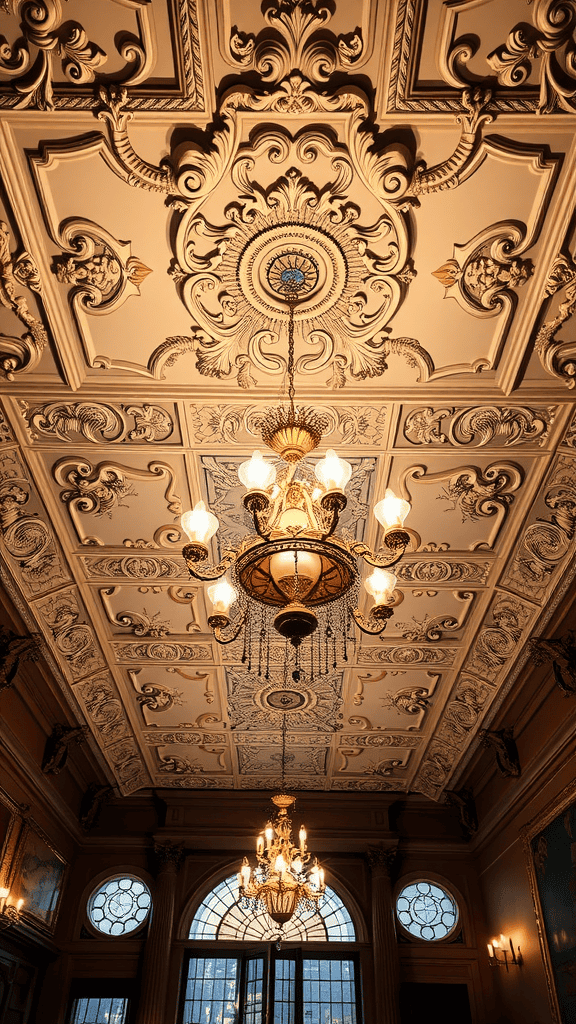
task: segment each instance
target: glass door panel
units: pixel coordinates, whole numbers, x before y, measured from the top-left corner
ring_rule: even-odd
[[[354,964],[353,960],[303,959],[303,1024],[357,1024]]]
[[[253,958],[246,960],[246,967],[244,987],[244,997],[243,1020],[244,1024],[263,1024],[264,1018],[264,958]]]
[[[296,963],[294,959],[276,959],[274,967],[273,1018],[273,1024],[295,1024],[295,1007]]]
[[[189,962],[187,983],[184,1003],[183,1024],[237,1024],[238,994],[238,958],[203,957],[205,958],[191,958]]]

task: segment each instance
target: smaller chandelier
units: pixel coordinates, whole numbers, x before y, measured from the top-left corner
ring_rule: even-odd
[[[253,871],[246,856],[238,875],[238,880],[240,896],[246,906],[262,904],[271,918],[281,927],[290,920],[298,907],[314,910],[325,892],[324,871],[319,866],[316,858],[312,859],[307,849],[307,834],[303,825],[299,832],[299,846],[294,846],[292,836],[292,822],[287,811],[295,802],[295,798],[283,792],[270,798],[279,811],[268,823],[263,833],[257,837],[256,850],[257,865]]]

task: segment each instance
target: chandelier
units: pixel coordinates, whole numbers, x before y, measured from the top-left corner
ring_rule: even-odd
[[[245,908],[257,908],[260,903],[270,916],[280,927],[278,942],[281,936],[283,925],[287,923],[298,908],[314,910],[325,892],[324,871],[311,856],[307,848],[307,833],[303,825],[299,830],[297,846],[293,844],[291,819],[287,810],[295,804],[295,797],[286,793],[285,778],[286,746],[286,718],[284,714],[282,732],[282,770],[281,793],[270,798],[277,810],[256,842],[256,853],[257,865],[253,872],[245,856],[238,877],[241,905]]]
[[[388,569],[403,555],[411,535],[402,527],[411,505],[388,489],[384,498],[375,505],[374,514],[384,531],[380,549],[374,553],[365,543],[337,534],[338,521],[347,504],[346,489],[353,467],[331,450],[312,468],[304,460],[320,443],[328,422],[313,410],[294,405],[294,315],[298,302],[316,285],[318,270],[311,259],[294,252],[274,257],[267,268],[268,284],[288,306],[288,403],[265,411],[261,431],[263,443],[282,460],[279,468],[257,451],[238,468],[238,476],[246,491],[242,503],[252,517],[254,531],[235,548],[223,550],[218,565],[208,564],[208,544],[219,528],[219,521],[201,500],[180,519],[189,540],[182,553],[192,577],[205,581],[218,580],[206,589],[213,608],[207,620],[219,644],[230,644],[243,633],[242,661],[251,669],[253,659],[258,658],[258,671],[269,677],[270,639],[276,633],[294,648],[297,673],[302,659],[312,677],[336,667],[339,652],[346,661],[348,641],[355,642],[354,624],[369,636],[382,634],[398,600],[396,576]],[[357,607],[362,560],[374,569],[363,582],[374,603],[366,616]],[[301,655],[300,646],[307,640],[306,651]],[[232,605],[239,606],[232,616]]]

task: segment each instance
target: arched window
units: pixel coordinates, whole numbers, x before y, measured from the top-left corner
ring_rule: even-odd
[[[344,948],[338,952],[329,948],[331,943],[356,943],[356,931],[350,914],[337,893],[328,886],[319,906],[313,910],[297,911],[282,931],[282,949],[276,949],[278,927],[264,910],[245,909],[240,906],[237,877],[233,875],[213,887],[196,910],[189,931],[189,940],[198,944],[189,954],[186,964],[179,1024],[195,1024],[200,1021],[212,1024],[261,1024],[268,1019],[285,1024],[332,1021],[362,1024],[359,967],[356,951]],[[253,945],[258,941],[272,944],[260,953]],[[310,949],[295,949],[290,943],[310,943]],[[251,947],[244,949],[237,944],[251,941]]]
[[[264,910],[243,909],[239,902],[237,877],[233,874],[215,887],[205,898],[197,910],[192,922],[189,933],[189,939],[252,940],[272,940],[278,936],[278,927]],[[292,918],[283,928],[282,939],[287,942],[306,941],[353,942],[356,938],[354,926],[348,911],[335,891],[328,886],[319,908],[312,911],[298,909]]]

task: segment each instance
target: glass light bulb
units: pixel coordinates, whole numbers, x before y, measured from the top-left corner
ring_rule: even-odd
[[[283,873],[286,869],[287,866],[283,856],[279,854],[276,859],[274,867],[278,873]]]
[[[352,468],[351,464],[344,460],[340,459],[335,451],[331,449],[327,451],[326,456],[315,466],[315,475],[317,480],[328,490],[334,490],[343,491],[348,483],[352,474]]]
[[[371,574],[364,582],[365,589],[373,598],[376,606],[388,604],[392,596],[395,587],[397,583],[397,577],[392,573],[387,570],[376,567]]]
[[[262,490],[266,490],[272,486],[276,479],[276,469],[272,464],[264,460],[260,451],[256,450],[252,455],[251,459],[241,464],[238,469],[238,476],[242,484],[249,490],[255,489]]]
[[[303,600],[310,592],[319,579],[322,571],[322,560],[318,554],[304,550],[292,551],[291,550],[273,553],[270,557],[269,563],[270,575],[281,592],[291,600]]]
[[[385,497],[374,506],[374,514],[377,519],[386,530],[403,527],[404,521],[411,509],[410,503],[401,498],[397,497],[389,487],[385,493]]]
[[[185,512],[181,517],[181,524],[182,528],[189,538],[191,542],[206,545],[216,532],[219,526],[219,520],[206,507],[204,501],[199,501],[192,510]]]
[[[9,896],[10,890],[7,888],[0,888],[0,898],[5,899]]]
[[[237,599],[239,593],[226,577],[225,576],[207,588],[207,593],[209,598],[213,605],[214,613],[219,614],[228,615],[231,606]]]

